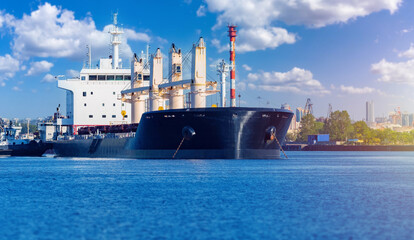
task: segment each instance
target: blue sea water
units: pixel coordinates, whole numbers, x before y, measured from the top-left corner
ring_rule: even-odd
[[[131,160],[109,159],[31,158],[0,158],[0,239],[414,239],[414,152],[287,152],[291,159],[283,160]]]

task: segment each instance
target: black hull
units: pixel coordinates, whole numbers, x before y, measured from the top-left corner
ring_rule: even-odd
[[[176,159],[272,159],[280,157],[279,146],[276,140],[269,139],[269,128],[275,128],[275,136],[282,144],[294,113],[285,110],[262,108],[204,108],[202,109],[186,109],[149,112],[143,115],[134,138],[125,138],[115,139],[111,138],[83,140],[59,141],[54,143],[54,149],[58,156],[71,157],[104,157],[150,159],[171,159],[179,146],[181,146],[175,156]],[[183,129],[192,129],[196,134],[189,139],[183,139]]]
[[[28,144],[16,145],[9,145],[7,150],[0,150],[0,155],[15,156],[42,156],[48,149],[52,149],[53,147],[52,143],[37,143],[36,141],[32,141]]]

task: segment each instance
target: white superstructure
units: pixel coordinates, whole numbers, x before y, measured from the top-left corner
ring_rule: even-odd
[[[131,68],[124,69],[119,58],[119,53],[118,48],[121,43],[120,35],[124,32],[117,26],[117,17],[115,13],[114,18],[113,29],[109,32],[112,36],[113,55],[108,58],[100,59],[99,64],[96,68],[91,68],[90,61],[87,67],[82,69],[79,77],[62,80],[58,80],[58,87],[67,91],[66,104],[66,115],[62,120],[62,125],[69,127],[71,133],[76,134],[79,127],[119,124],[127,124],[131,123],[131,103],[121,102],[121,91],[130,88],[131,80]],[[148,86],[148,82],[144,85]]]

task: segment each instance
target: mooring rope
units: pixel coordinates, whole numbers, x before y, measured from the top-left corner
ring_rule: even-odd
[[[173,156],[172,159],[174,159],[181,146],[185,139],[185,137],[183,137],[180,143]]]
[[[286,159],[288,159],[288,158],[281,145],[276,136],[275,135],[275,139],[280,148],[280,149],[283,153]]]

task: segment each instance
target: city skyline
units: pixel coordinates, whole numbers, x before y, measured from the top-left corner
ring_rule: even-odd
[[[2,4],[0,16],[1,45],[0,50],[0,100],[2,104],[0,116],[9,118],[44,117],[52,114],[58,104],[65,105],[65,92],[56,87],[55,76],[64,75],[68,77],[78,74],[86,59],[86,44],[92,44],[92,59],[95,65],[99,57],[106,57],[109,53],[109,37],[108,30],[112,21],[111,14],[116,11],[125,30],[124,43],[120,50],[125,67],[134,52],[139,53],[146,48],[148,42],[151,46],[151,54],[159,46],[164,56],[173,42],[185,52],[202,36],[206,39],[209,74],[216,79],[215,64],[222,59],[229,63],[227,28],[227,23],[238,24],[238,36],[236,42],[236,94],[241,96],[242,106],[264,106],[279,107],[286,102],[294,109],[305,106],[306,98],[312,99],[315,116],[326,116],[329,102],[334,110],[347,110],[353,120],[365,119],[365,102],[369,100],[375,101],[375,117],[384,116],[398,107],[407,112],[414,112],[413,100],[411,96],[414,80],[414,19],[410,16],[414,9],[414,2],[398,0],[363,1],[359,3],[343,0],[332,3],[321,1],[318,10],[299,0],[295,6],[288,5],[285,1],[193,1],[162,1],[158,3],[139,3],[139,9],[144,9],[137,18],[128,8],[137,4],[132,1],[122,1],[113,9],[109,8],[109,1],[103,1],[98,7],[94,3],[75,1],[51,1],[9,2]],[[349,10],[346,14],[338,6],[347,6]],[[216,98],[210,98],[208,104],[216,103]],[[153,12],[158,12],[160,16],[154,17]]]

